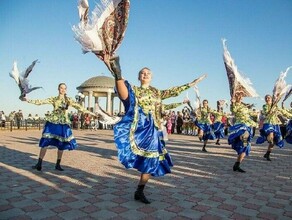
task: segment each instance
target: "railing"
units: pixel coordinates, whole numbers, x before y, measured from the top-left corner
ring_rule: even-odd
[[[45,121],[41,120],[33,120],[25,119],[27,120],[23,120],[18,123],[17,123],[14,121],[2,121],[0,125],[0,130],[11,130],[9,131],[18,130],[27,130],[36,129],[40,130],[43,128]]]
[[[43,129],[44,125],[46,121],[44,120],[35,120],[25,119],[18,123],[15,121],[8,121],[2,122],[0,120],[0,131],[6,130],[10,130],[11,132],[14,130],[32,130],[36,129],[40,130]],[[93,129],[93,126],[89,125],[89,126],[82,125],[80,121],[76,122],[72,122],[71,127],[72,129],[77,130],[86,130]],[[100,123],[99,126],[95,127],[98,129],[113,129],[112,126],[113,125],[108,125]]]

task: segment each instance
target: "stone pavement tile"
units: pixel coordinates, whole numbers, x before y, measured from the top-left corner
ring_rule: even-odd
[[[208,214],[216,216],[221,218],[222,219],[226,219],[230,218],[231,215],[232,217],[233,211],[230,211],[223,209],[216,207],[218,208],[212,208],[207,211]]]
[[[8,219],[14,217],[20,216],[25,214],[25,212],[19,208],[11,208],[9,209],[4,210],[6,211],[1,211],[0,214],[1,218],[4,219]]]
[[[44,218],[56,216],[54,215],[57,214],[47,209],[42,209],[40,210],[39,210],[31,212],[28,212],[25,214],[31,217],[31,219],[38,220]]]
[[[72,208],[73,209],[80,209],[89,205],[90,205],[90,203],[83,200],[79,200],[81,199],[78,200],[73,202],[67,203],[65,204],[68,206]]]
[[[237,207],[236,205],[232,205],[223,203],[221,204],[217,207],[217,208],[221,210],[225,210],[233,212]]]
[[[10,204],[6,204],[4,205],[0,205],[0,212],[12,209],[13,208],[15,208]]]
[[[259,218],[267,220],[275,220],[280,219],[278,215],[272,213],[266,212],[261,212],[256,216]]]
[[[278,216],[282,216],[284,214],[285,210],[279,208],[275,208],[264,206],[266,207],[261,207],[259,211],[265,213],[272,213]]]
[[[201,212],[196,210],[190,209],[186,209],[182,212],[178,213],[178,216],[180,216],[184,217],[188,219],[199,219],[206,214],[203,212]],[[175,217],[174,218],[175,220]]]
[[[220,220],[221,218],[217,216],[209,214],[206,214],[199,219],[201,220]]]
[[[250,220],[251,218],[251,217],[246,215],[235,213],[233,213],[231,217],[230,218],[230,219],[239,220]]]
[[[47,209],[51,209],[64,205],[64,203],[62,203],[56,200],[48,200],[50,201],[38,202],[38,206],[39,205],[42,207]]]
[[[237,213],[241,215],[249,216],[251,218],[255,218],[260,212],[260,211],[252,209],[241,207],[236,207],[238,208],[234,210],[234,213]]]
[[[8,199],[16,197],[19,197],[23,195],[19,192],[14,192],[9,190],[5,192],[6,193],[1,194],[1,199]]]
[[[163,209],[160,209],[151,214],[153,216],[158,219],[163,219],[168,220],[173,218],[177,215],[175,213],[167,211]]]
[[[94,212],[102,210],[98,207],[93,205],[89,205],[87,206],[86,206],[80,209],[82,211],[88,214],[94,213]]]
[[[25,213],[30,212],[32,212],[43,209],[40,205],[36,204],[37,205],[33,205],[27,204],[27,206],[21,208]]]
[[[84,212],[81,212],[83,211],[76,209],[78,210],[70,210],[57,214],[61,217],[65,219],[71,219],[69,220],[73,219],[71,220],[75,219],[79,219],[77,218],[81,219],[87,216],[88,215]]]
[[[117,206],[117,204],[113,202],[109,201],[102,201],[100,202],[91,204],[94,205],[100,208],[101,209],[109,209],[113,207]]]
[[[116,213],[109,211],[105,209],[102,209],[100,210],[90,214],[90,217],[92,217],[96,219],[101,219],[105,220],[114,218],[118,216]]]
[[[284,214],[284,216],[292,218],[292,211],[285,211]]]

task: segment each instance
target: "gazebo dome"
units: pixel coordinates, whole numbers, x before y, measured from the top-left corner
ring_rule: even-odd
[[[77,86],[77,90],[91,89],[98,88],[114,89],[115,85],[115,81],[113,77],[103,76],[96,76],[91,78],[90,78],[84,82],[78,87]]]

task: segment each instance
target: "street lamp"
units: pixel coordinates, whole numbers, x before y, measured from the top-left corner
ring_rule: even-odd
[[[78,102],[80,104],[84,101],[85,97],[85,95],[83,95],[83,94],[79,92],[75,97],[77,103]]]

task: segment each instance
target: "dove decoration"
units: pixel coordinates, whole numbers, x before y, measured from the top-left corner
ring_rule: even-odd
[[[80,43],[82,47],[83,53],[92,52],[99,58],[103,61],[104,60],[104,56],[108,56],[112,57],[120,45],[123,39],[126,29],[128,22],[130,4],[130,0],[101,0],[101,4],[96,6],[92,13],[91,17],[89,19],[88,16],[89,7],[88,0],[80,0],[78,5],[78,9],[80,20],[79,24],[72,27],[72,29],[75,35],[75,39]]]
[[[12,70],[9,74],[10,77],[14,79],[20,90],[20,94],[19,99],[22,100],[26,95],[27,94],[34,90],[41,88],[43,87],[32,87],[29,83],[29,82],[28,78],[38,60],[36,60],[32,62],[32,64],[21,74],[20,75],[18,68],[17,63],[15,60],[13,64]]]
[[[223,55],[224,62],[226,70],[229,83],[230,92],[231,98],[234,98],[235,94],[238,93],[242,93],[244,98],[245,97],[260,97],[252,86],[250,79],[245,77],[239,72],[237,67],[227,48],[226,43],[226,39],[222,39],[224,52]]]
[[[280,74],[274,85],[273,91],[272,104],[273,106],[277,105],[277,104],[284,96],[283,102],[290,96],[291,92],[291,85],[287,85],[286,81],[285,80],[286,77],[288,72],[292,67],[288,67],[286,70],[286,71],[280,73]]]

